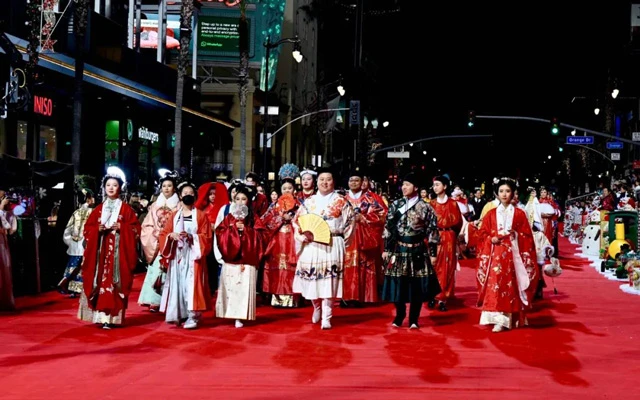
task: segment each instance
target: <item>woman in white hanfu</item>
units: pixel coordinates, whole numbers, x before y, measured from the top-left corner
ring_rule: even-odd
[[[343,288],[343,272],[345,248],[349,241],[353,230],[354,214],[352,207],[346,198],[335,191],[334,173],[326,168],[318,172],[318,192],[306,200],[299,209],[293,222],[296,240],[302,243],[293,284],[293,291],[312,301],[314,309],[312,316],[312,323],[322,322],[321,329],[331,329],[331,323],[333,300],[342,298]],[[306,232],[301,232],[297,222],[300,216],[311,213],[321,216],[328,224],[331,230],[331,243],[327,245],[315,242]]]
[[[166,174],[160,181],[160,194],[155,202],[150,205],[148,212],[142,224],[141,241],[144,256],[149,265],[147,271],[138,300],[138,304],[149,307],[149,311],[154,312],[158,312],[160,305],[162,287],[166,278],[160,267],[160,257],[157,258],[159,237],[166,223],[170,218],[173,211],[177,209],[180,201],[176,191],[176,178],[177,174]]]
[[[202,312],[209,310],[211,302],[206,256],[210,253],[212,246],[212,233],[211,226],[205,213],[194,208],[196,188],[193,184],[185,182],[178,186],[178,190],[181,201],[181,207],[174,211],[166,224],[159,237],[160,259],[161,268],[166,272],[166,280],[163,288],[160,311],[165,313],[165,322],[179,324],[186,320],[183,329],[194,329],[198,327]]]

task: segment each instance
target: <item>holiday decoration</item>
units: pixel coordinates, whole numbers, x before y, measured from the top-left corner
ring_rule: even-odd
[[[56,25],[56,17],[54,9],[56,4],[58,3],[58,0],[43,0],[42,5],[42,17],[43,19],[40,34],[41,51],[53,51],[53,46],[57,40],[51,40],[51,36],[53,32]]]
[[[39,2],[32,0],[26,0],[27,5],[26,10],[26,20],[25,24],[30,28],[29,30],[27,52],[28,58],[26,70],[27,70],[27,78],[29,85],[33,84],[37,76],[36,69],[39,59],[38,52],[38,48],[40,44],[40,26],[41,8]]]

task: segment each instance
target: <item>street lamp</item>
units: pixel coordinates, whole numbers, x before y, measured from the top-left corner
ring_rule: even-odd
[[[267,41],[263,44],[266,50],[265,59],[266,60],[265,65],[265,101],[263,119],[264,117],[263,126],[262,142],[263,152],[263,178],[267,173],[267,150],[268,152],[267,128],[269,125],[270,119],[268,103],[269,81],[269,68],[270,50],[276,48],[284,43],[293,43],[294,47],[292,55],[296,62],[299,63],[303,60],[303,56],[300,50],[300,41],[297,36],[292,38],[285,38],[273,43],[270,41],[270,37],[267,37]]]

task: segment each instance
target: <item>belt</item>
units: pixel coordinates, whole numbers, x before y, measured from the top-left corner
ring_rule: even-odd
[[[414,243],[410,243],[398,242],[398,245],[403,247],[410,248],[418,247],[423,245],[423,242]]]
[[[451,228],[438,228],[438,231],[453,231],[453,229]]]
[[[343,238],[344,236],[343,234],[333,233],[330,235],[333,237],[339,237]]]

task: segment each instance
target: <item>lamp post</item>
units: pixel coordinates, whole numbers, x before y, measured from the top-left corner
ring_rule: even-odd
[[[264,103],[262,143],[263,153],[263,171],[262,176],[266,178],[268,171],[268,164],[267,160],[268,148],[268,142],[271,140],[267,138],[267,128],[270,124],[269,103],[269,68],[270,50],[279,46],[284,43],[294,43],[294,49],[292,53],[293,58],[299,63],[302,61],[303,57],[300,51],[299,45],[300,41],[297,36],[292,38],[284,38],[276,42],[272,43],[269,36],[264,44],[266,50],[265,63],[265,99]]]

